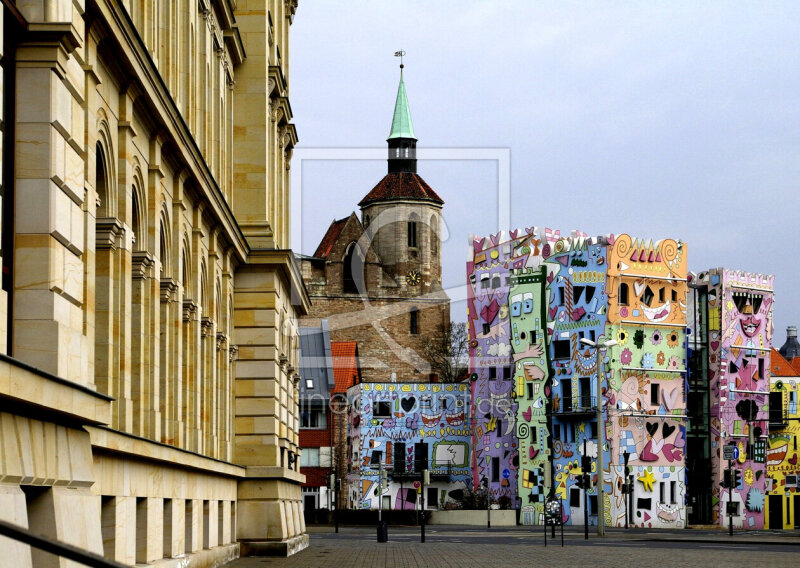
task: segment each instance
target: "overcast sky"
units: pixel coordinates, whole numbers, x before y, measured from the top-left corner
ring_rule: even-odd
[[[310,255],[332,220],[348,215],[386,172],[386,160],[370,160],[369,150],[383,152],[390,127],[399,73],[395,50],[405,49],[405,78],[418,146],[455,159],[420,161],[419,172],[445,201],[444,217],[449,237],[443,246],[445,287],[463,285],[468,235],[498,231],[498,194],[505,192],[498,155],[510,154],[510,226],[535,226],[600,234],[626,232],[637,238],[678,238],[688,243],[690,271],[720,266],[776,275],[775,346],[783,345],[786,325],[800,324],[800,296],[797,283],[800,255],[800,2],[732,3],[612,2],[608,3],[520,2],[303,0],[291,29],[291,102],[300,140],[293,165],[294,249]],[[463,303],[453,307],[453,319],[465,319]]]

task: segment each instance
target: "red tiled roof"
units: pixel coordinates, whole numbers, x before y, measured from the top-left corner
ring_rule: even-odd
[[[770,364],[771,368],[771,376],[786,377],[793,377],[798,376],[798,369],[793,367],[793,365],[782,356],[779,351],[773,348],[771,352]],[[798,361],[800,364],[800,358],[797,358],[792,361]]]
[[[335,382],[334,393],[344,393],[351,386],[355,384],[358,376],[357,347],[356,342],[331,342],[331,352]]]
[[[445,203],[436,193],[418,174],[409,172],[397,172],[388,174],[358,203],[360,207],[370,202],[378,200],[409,199],[432,201],[439,204]]]
[[[333,221],[317,248],[313,256],[319,258],[327,258],[336,240],[339,236],[346,223],[348,217],[342,219]]]
[[[800,357],[796,357],[792,359],[791,359],[790,363],[796,372],[800,373]]]

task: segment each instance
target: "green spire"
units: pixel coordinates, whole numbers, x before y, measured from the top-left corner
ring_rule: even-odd
[[[407,138],[416,139],[413,128],[406,91],[401,70],[400,82],[398,88],[391,130],[388,140],[396,138]]]

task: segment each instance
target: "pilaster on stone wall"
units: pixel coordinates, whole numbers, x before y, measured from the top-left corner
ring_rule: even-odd
[[[296,384],[292,368],[297,366],[297,317],[306,313],[309,305],[297,266],[290,251],[252,251],[249,264],[239,267],[235,280],[234,342],[238,347],[238,357],[235,369],[235,440],[233,452],[234,462],[247,466],[247,478],[239,482],[237,518],[238,522],[237,537],[242,547],[242,554],[290,554],[307,547],[308,541],[301,515],[301,484],[305,478],[299,471],[297,428]]]
[[[17,96],[15,153],[16,167],[16,209],[15,263],[26,268],[15,272],[14,317],[13,333],[16,356],[44,370],[83,384],[90,380],[82,371],[82,356],[85,352],[86,340],[83,329],[84,275],[82,256],[85,249],[83,204],[85,196],[84,184],[83,129],[84,75],[78,49],[83,43],[83,20],[74,12],[81,4],[63,1],[46,3],[39,11],[28,5],[19,7],[30,12],[29,32],[17,50],[16,91],[24,96]]]

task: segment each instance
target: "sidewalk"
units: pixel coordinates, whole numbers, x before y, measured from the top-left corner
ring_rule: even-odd
[[[597,526],[589,526],[589,540],[618,540],[680,542],[776,545],[800,545],[800,530],[750,530],[734,529],[734,535],[730,536],[728,530],[720,527],[692,527],[672,530],[641,528],[606,528],[606,535],[602,537],[597,536]],[[488,530],[484,527],[469,525],[437,525],[427,527],[427,533],[448,536],[457,534],[466,535],[481,535],[488,539],[511,535],[543,535],[543,527],[537,526],[494,527]],[[405,526],[389,526],[390,538],[392,534],[419,534],[419,526],[409,525]],[[308,525],[307,530],[310,535],[334,534],[334,525]],[[564,537],[569,539],[582,538],[584,534],[584,527],[564,526]],[[349,526],[340,526],[340,533],[356,530],[367,533],[375,528],[371,526]],[[556,538],[560,540],[560,532],[557,528]]]

